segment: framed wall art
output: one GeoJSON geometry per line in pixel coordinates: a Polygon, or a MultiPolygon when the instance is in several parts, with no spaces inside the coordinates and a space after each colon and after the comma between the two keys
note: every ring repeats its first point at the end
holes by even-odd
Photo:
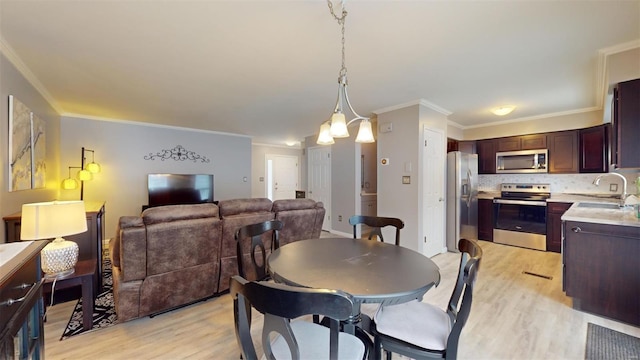
{"type": "Polygon", "coordinates": [[[13,96],[9,95],[9,150],[9,191],[14,191],[31,189],[32,154],[31,143],[31,112],[29,108],[13,96]]]}
{"type": "Polygon", "coordinates": [[[46,186],[46,123],[36,115],[23,103],[13,96],[9,94],[9,147],[8,151],[9,159],[9,191],[13,191],[43,188],[46,186]]]}

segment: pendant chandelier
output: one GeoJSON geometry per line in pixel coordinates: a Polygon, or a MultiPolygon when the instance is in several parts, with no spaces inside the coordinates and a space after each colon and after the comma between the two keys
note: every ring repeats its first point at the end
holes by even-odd
{"type": "Polygon", "coordinates": [[[348,127],[350,124],[360,120],[360,127],[355,141],[361,143],[370,143],[375,142],[372,131],[371,123],[369,118],[361,116],[355,111],[349,100],[347,89],[348,84],[347,77],[347,69],[345,65],[345,22],[347,14],[344,4],[344,0],[340,2],[342,10],[340,16],[335,14],[331,0],[327,0],[328,6],[332,15],[341,26],[342,36],[342,65],[339,73],[338,82],[338,98],[331,119],[323,123],[320,128],[317,144],[322,145],[334,144],[334,138],[342,138],[349,137],[348,127]],[[347,107],[355,117],[346,123],[345,111],[347,107]]]}

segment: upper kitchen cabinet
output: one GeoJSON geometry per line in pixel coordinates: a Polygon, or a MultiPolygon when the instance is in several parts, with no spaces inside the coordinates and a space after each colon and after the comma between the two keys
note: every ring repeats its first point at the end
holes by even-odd
{"type": "Polygon", "coordinates": [[[579,130],[579,145],[580,149],[579,158],[579,173],[605,173],[609,171],[609,151],[608,140],[610,124],[605,124],[589,128],[579,130]]]}
{"type": "Polygon", "coordinates": [[[578,130],[572,130],[568,131],[565,131],[549,133],[547,136],[549,171],[549,173],[577,173],[579,169],[578,166],[578,130]]]}
{"type": "Polygon", "coordinates": [[[543,149],[547,148],[547,138],[546,134],[533,134],[531,135],[515,136],[511,137],[501,138],[497,139],[497,151],[501,152],[506,151],[529,150],[543,149]]]}
{"type": "Polygon", "coordinates": [[[487,139],[485,140],[480,140],[476,141],[476,148],[478,156],[478,174],[496,174],[496,163],[497,139],[487,139]]]}
{"type": "Polygon", "coordinates": [[[614,87],[612,126],[611,136],[612,166],[615,168],[640,168],[640,148],[638,142],[640,138],[640,79],[636,79],[619,83],[614,87]]]}
{"type": "Polygon", "coordinates": [[[454,139],[448,138],[447,141],[447,153],[454,151],[460,151],[465,153],[476,154],[476,141],[459,141],[454,139]]]}

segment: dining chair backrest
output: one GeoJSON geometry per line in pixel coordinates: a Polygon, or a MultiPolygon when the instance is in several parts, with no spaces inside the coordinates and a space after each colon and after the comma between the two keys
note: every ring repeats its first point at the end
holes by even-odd
{"type": "Polygon", "coordinates": [[[466,239],[460,239],[458,245],[459,250],[461,254],[460,266],[456,283],[447,307],[447,313],[452,321],[453,325],[447,342],[446,357],[455,359],[457,355],[458,344],[461,331],[468,319],[472,303],[473,294],[473,290],[483,254],[481,247],[474,241],[466,239]]]}
{"type": "MultiPolygon", "coordinates": [[[[300,351],[290,319],[297,318],[305,315],[318,314],[326,317],[329,323],[329,341],[318,339],[314,339],[321,343],[329,344],[329,358],[337,359],[340,334],[340,326],[339,321],[348,319],[352,313],[354,305],[353,297],[346,293],[336,290],[303,288],[268,282],[250,282],[238,275],[231,278],[231,288],[230,293],[234,302],[234,316],[236,337],[242,353],[242,359],[248,360],[259,359],[251,336],[251,312],[253,308],[264,315],[264,321],[261,338],[264,354],[268,360],[275,358],[272,347],[272,333],[282,336],[288,347],[293,359],[300,359],[300,351]]],[[[310,325],[326,329],[324,326],[310,323],[310,325]]]]}
{"type": "Polygon", "coordinates": [[[266,266],[267,249],[265,247],[265,237],[267,233],[271,232],[270,247],[269,252],[279,247],[278,233],[283,227],[283,223],[276,220],[272,220],[254,224],[247,225],[238,229],[235,234],[237,255],[238,272],[241,277],[259,281],[269,278],[267,271],[266,266]],[[246,258],[246,254],[250,254],[250,261],[246,258]]]}
{"type": "Polygon", "coordinates": [[[367,239],[371,240],[374,236],[378,236],[380,241],[385,242],[382,233],[382,228],[389,226],[395,227],[395,244],[400,246],[400,229],[404,228],[404,223],[401,219],[388,217],[381,217],[358,215],[354,215],[350,217],[349,222],[353,227],[353,239],[357,238],[357,225],[362,224],[367,225],[371,230],[367,239]]]}
{"type": "Polygon", "coordinates": [[[371,329],[374,334],[374,357],[381,357],[383,349],[387,352],[387,360],[391,360],[391,352],[415,359],[430,359],[435,358],[456,359],[460,334],[469,317],[472,302],[473,290],[482,257],[482,249],[474,240],[460,239],[458,245],[461,254],[457,279],[452,294],[445,310],[427,302],[415,301],[381,308],[375,315],[375,322],[371,329]]]}

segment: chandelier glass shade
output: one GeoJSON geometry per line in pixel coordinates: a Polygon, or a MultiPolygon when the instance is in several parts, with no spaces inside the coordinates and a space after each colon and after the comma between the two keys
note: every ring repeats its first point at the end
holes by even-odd
{"type": "Polygon", "coordinates": [[[344,6],[344,1],[341,2],[342,8],[340,16],[335,14],[331,0],[327,0],[328,6],[332,15],[341,26],[342,34],[342,65],[339,73],[338,82],[338,98],[332,115],[330,119],[321,125],[317,141],[318,145],[326,145],[334,143],[334,138],[342,138],[349,137],[348,126],[357,121],[361,121],[358,134],[355,141],[362,143],[368,143],[375,142],[372,131],[370,119],[360,115],[355,111],[349,100],[348,92],[347,69],[345,65],[345,23],[347,12],[344,6]],[[345,110],[348,109],[354,116],[350,121],[346,122],[345,110]]]}

